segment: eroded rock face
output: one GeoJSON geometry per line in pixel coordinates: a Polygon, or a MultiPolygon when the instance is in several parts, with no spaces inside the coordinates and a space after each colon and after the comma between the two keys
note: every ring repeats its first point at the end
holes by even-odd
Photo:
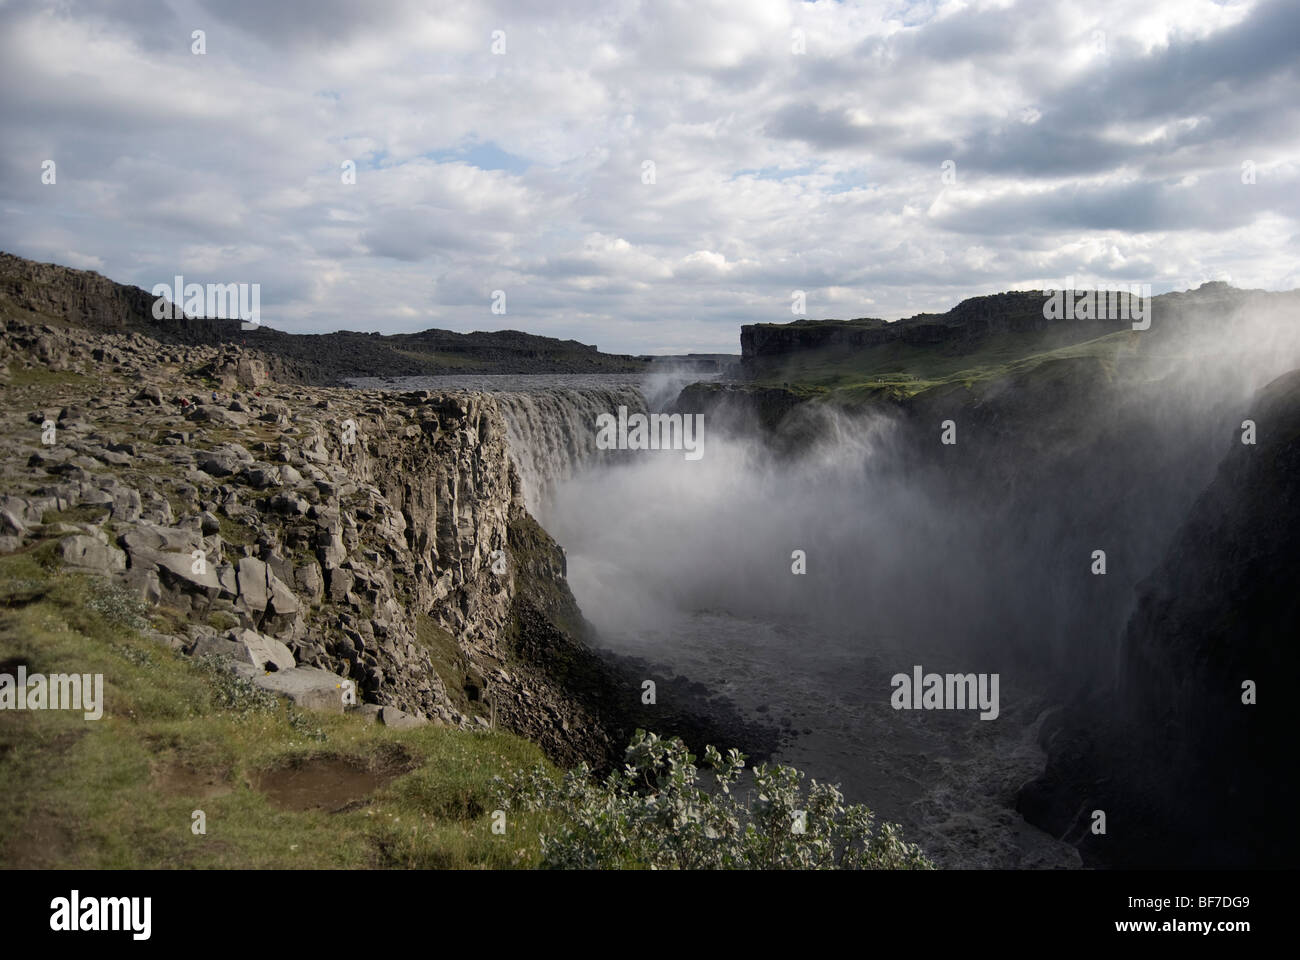
{"type": "Polygon", "coordinates": [[[110,577],[186,624],[189,635],[172,644],[191,653],[220,655],[315,709],[333,709],[349,679],[359,701],[383,708],[385,722],[505,726],[538,740],[556,760],[605,763],[631,730],[614,718],[615,680],[577,636],[584,627],[550,538],[527,517],[499,403],[487,394],[376,393],[270,383],[260,357],[227,347],[165,346],[134,334],[105,333],[7,320],[0,329],[0,358],[95,374],[95,389],[68,388],[59,403],[14,401],[0,426],[17,439],[3,453],[4,494],[0,501],[0,548],[17,549],[40,539],[57,538],[57,555],[72,569],[110,577]],[[55,443],[41,441],[46,424],[55,423],[55,443]],[[602,686],[605,692],[588,702],[585,687],[602,686]],[[503,573],[492,571],[497,552],[506,559],[503,573]]]}

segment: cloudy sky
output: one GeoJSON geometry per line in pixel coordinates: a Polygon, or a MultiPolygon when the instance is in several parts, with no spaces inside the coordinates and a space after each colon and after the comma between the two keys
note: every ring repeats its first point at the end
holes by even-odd
{"type": "Polygon", "coordinates": [[[739,323],[790,320],[793,291],[805,290],[809,316],[899,318],[998,290],[1049,286],[1072,276],[1080,284],[1150,283],[1156,293],[1218,279],[1271,290],[1299,287],[1300,3],[1191,0],[801,3],[778,0],[549,0],[545,4],[387,0],[0,0],[0,250],[87,269],[148,288],[181,272],[187,281],[260,283],[263,323],[295,332],[517,329],[589,342],[614,352],[738,351],[739,323]],[[506,315],[491,313],[493,290],[505,290],[506,315]],[[41,182],[47,160],[55,161],[55,183],[41,182]]]}

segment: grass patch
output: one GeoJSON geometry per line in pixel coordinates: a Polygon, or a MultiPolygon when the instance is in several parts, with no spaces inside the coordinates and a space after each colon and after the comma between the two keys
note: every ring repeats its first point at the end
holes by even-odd
{"type": "Polygon", "coordinates": [[[1140,336],[1127,330],[1087,341],[1060,344],[1061,334],[1036,336],[1009,334],[986,338],[975,344],[918,345],[896,342],[849,352],[837,348],[797,353],[751,382],[755,386],[781,387],[794,391],[821,390],[823,400],[840,405],[853,406],[881,401],[905,401],[933,388],[954,385],[972,389],[1011,375],[1027,372],[1050,360],[1094,358],[1111,367],[1119,355],[1137,350],[1140,336]]]}
{"type": "Polygon", "coordinates": [[[222,632],[239,627],[240,620],[236,616],[228,612],[222,611],[216,611],[208,615],[207,620],[208,625],[222,632]]]}
{"type": "Polygon", "coordinates": [[[43,512],[41,522],[47,524],[59,522],[73,524],[95,524],[102,523],[111,514],[112,504],[92,504],[78,506],[63,510],[47,510],[43,512]]]}
{"type": "MultiPolygon", "coordinates": [[[[219,533],[223,540],[230,544],[241,546],[257,543],[258,535],[256,529],[246,524],[231,519],[223,514],[218,514],[219,533]]],[[[175,508],[173,504],[173,512],[175,508]]]]}
{"type": "Polygon", "coordinates": [[[432,725],[402,732],[350,715],[304,714],[281,700],[202,661],[191,661],[140,634],[141,610],[106,581],[51,570],[30,552],[0,558],[0,664],[25,664],[30,673],[88,673],[104,675],[104,716],[95,722],[72,710],[0,712],[0,781],[6,785],[6,802],[0,809],[0,866],[8,868],[353,868],[376,867],[496,868],[536,866],[542,814],[511,813],[504,836],[492,834],[493,778],[543,761],[539,748],[510,734],[469,732],[432,725]],[[383,782],[339,810],[286,808],[272,793],[276,772],[324,763],[384,772],[383,782]],[[196,809],[206,816],[206,835],[190,831],[196,809]]]}

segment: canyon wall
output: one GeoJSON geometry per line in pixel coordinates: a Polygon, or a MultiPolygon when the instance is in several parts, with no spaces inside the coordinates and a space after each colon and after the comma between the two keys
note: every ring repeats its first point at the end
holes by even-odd
{"type": "Polygon", "coordinates": [[[1249,411],[1258,431],[1255,444],[1226,441],[1219,469],[1187,513],[1159,563],[1138,586],[1136,606],[1122,636],[1117,689],[1084,693],[1046,723],[1042,737],[1050,759],[1045,773],[1020,791],[1019,808],[1031,822],[1077,845],[1091,862],[1122,867],[1292,867],[1300,851],[1290,823],[1295,782],[1293,716],[1289,685],[1300,664],[1293,637],[1300,614],[1300,564],[1294,544],[1300,525],[1300,370],[1272,381],[1256,395],[1249,411]],[[1095,809],[1108,813],[1106,835],[1091,830],[1095,809]]]}
{"type": "MultiPolygon", "coordinates": [[[[337,385],[349,377],[377,376],[391,377],[473,372],[485,373],[628,372],[645,370],[649,361],[630,356],[600,353],[597,346],[510,330],[464,333],[435,329],[406,334],[384,335],[344,330],[323,334],[290,334],[275,328],[274,308],[267,290],[261,324],[254,326],[175,311],[181,315],[159,319],[153,316],[155,299],[150,291],[112,281],[95,272],[36,262],[0,251],[0,308],[18,317],[38,316],[57,326],[68,323],[97,332],[137,332],[166,344],[217,346],[237,343],[257,350],[277,381],[337,385]]],[[[185,286],[199,281],[226,282],[230,277],[184,276],[185,286]]],[[[154,278],[170,287],[176,278],[168,276],[154,278]]]]}
{"type": "Polygon", "coordinates": [[[561,762],[607,763],[631,729],[617,707],[630,687],[583,643],[585,624],[563,578],[563,553],[527,514],[499,400],[487,394],[381,393],[286,385],[267,378],[268,357],[236,348],[162,344],[136,333],[98,333],[10,316],[0,324],[0,365],[8,374],[0,550],[43,549],[71,569],[112,577],[150,604],[160,639],[190,654],[233,657],[281,688],[304,684],[316,701],[346,680],[353,681],[362,703],[389,709],[388,716],[469,726],[501,725],[536,740],[561,762]]]}

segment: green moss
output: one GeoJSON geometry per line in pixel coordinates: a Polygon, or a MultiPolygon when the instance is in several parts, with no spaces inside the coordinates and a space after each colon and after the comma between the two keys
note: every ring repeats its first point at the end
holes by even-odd
{"type": "Polygon", "coordinates": [[[240,622],[238,618],[229,612],[221,611],[216,611],[208,615],[207,620],[207,624],[220,631],[224,631],[238,627],[240,622]]]}
{"type": "Polygon", "coordinates": [[[256,529],[246,524],[231,519],[223,515],[218,515],[219,533],[223,540],[231,544],[242,546],[257,543],[258,533],[256,529]]]}
{"type": "Polygon", "coordinates": [[[1093,358],[1112,370],[1118,356],[1138,349],[1139,336],[1127,330],[1092,340],[1059,345],[1061,335],[1003,335],[984,339],[973,347],[957,344],[934,346],[896,342],[854,351],[835,349],[806,351],[783,358],[780,366],[749,382],[751,389],[780,387],[805,399],[820,399],[839,406],[853,407],[885,402],[904,402],[935,388],[957,386],[972,389],[1015,375],[1022,375],[1050,361],[1093,358]]]}

